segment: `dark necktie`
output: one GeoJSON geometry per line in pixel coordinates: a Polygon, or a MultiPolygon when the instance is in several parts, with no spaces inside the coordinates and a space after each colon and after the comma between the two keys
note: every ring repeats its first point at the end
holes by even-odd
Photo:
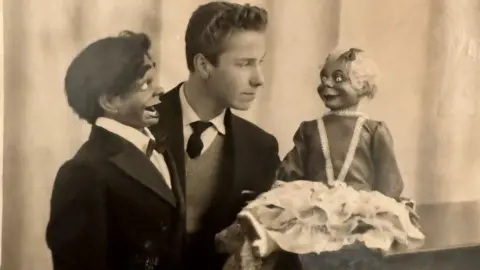
{"type": "Polygon", "coordinates": [[[212,126],[212,123],[210,122],[197,121],[190,124],[193,130],[193,132],[188,141],[187,146],[187,153],[191,159],[195,158],[200,155],[204,145],[201,139],[201,136],[204,131],[211,126],[212,126]]]}
{"type": "Polygon", "coordinates": [[[153,153],[153,150],[156,148],[156,144],[155,140],[151,139],[150,139],[147,146],[146,153],[147,157],[151,157],[153,153]]]}

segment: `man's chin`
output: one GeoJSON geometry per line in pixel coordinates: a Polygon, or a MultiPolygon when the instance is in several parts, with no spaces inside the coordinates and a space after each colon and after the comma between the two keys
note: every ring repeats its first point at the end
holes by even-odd
{"type": "Polygon", "coordinates": [[[243,103],[235,104],[230,108],[240,111],[246,111],[250,109],[252,105],[253,102],[247,102],[249,103],[243,103]]]}

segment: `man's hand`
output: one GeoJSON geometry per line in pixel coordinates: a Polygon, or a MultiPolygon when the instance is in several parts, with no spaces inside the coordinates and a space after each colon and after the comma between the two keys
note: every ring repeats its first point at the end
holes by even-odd
{"type": "Polygon", "coordinates": [[[216,234],[215,241],[217,252],[229,254],[233,254],[239,250],[245,241],[245,234],[241,227],[239,223],[235,221],[234,223],[220,232],[216,234]]]}

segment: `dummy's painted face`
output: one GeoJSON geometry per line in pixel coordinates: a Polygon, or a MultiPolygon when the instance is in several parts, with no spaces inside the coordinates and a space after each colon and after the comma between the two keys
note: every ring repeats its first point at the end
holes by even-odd
{"type": "Polygon", "coordinates": [[[349,75],[350,71],[349,62],[335,59],[333,57],[329,57],[326,61],[324,66],[320,73],[321,82],[317,90],[319,95],[327,108],[331,110],[350,110],[357,108],[360,98],[356,90],[352,85],[349,75]]]}
{"type": "Polygon", "coordinates": [[[148,69],[143,76],[136,81],[132,87],[132,90],[122,95],[114,97],[110,102],[114,110],[110,113],[110,117],[124,124],[140,130],[155,124],[159,121],[159,114],[154,107],[161,102],[159,98],[163,92],[163,88],[154,86],[153,83],[155,71],[155,65],[149,57],[145,56],[144,61],[145,61],[144,65],[148,69]]]}

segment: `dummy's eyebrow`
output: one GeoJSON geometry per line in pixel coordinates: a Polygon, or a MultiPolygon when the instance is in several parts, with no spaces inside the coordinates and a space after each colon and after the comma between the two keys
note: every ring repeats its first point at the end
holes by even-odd
{"type": "Polygon", "coordinates": [[[328,76],[327,72],[323,67],[320,72],[320,76],[323,77],[327,77],[328,76]]]}
{"type": "Polygon", "coordinates": [[[156,68],[156,63],[151,56],[149,52],[146,52],[145,54],[150,61],[151,63],[146,64],[150,66],[152,66],[150,67],[156,68]]]}
{"type": "Polygon", "coordinates": [[[342,71],[344,70],[338,69],[336,70],[335,70],[331,73],[336,75],[337,74],[345,75],[346,74],[342,71]]]}

